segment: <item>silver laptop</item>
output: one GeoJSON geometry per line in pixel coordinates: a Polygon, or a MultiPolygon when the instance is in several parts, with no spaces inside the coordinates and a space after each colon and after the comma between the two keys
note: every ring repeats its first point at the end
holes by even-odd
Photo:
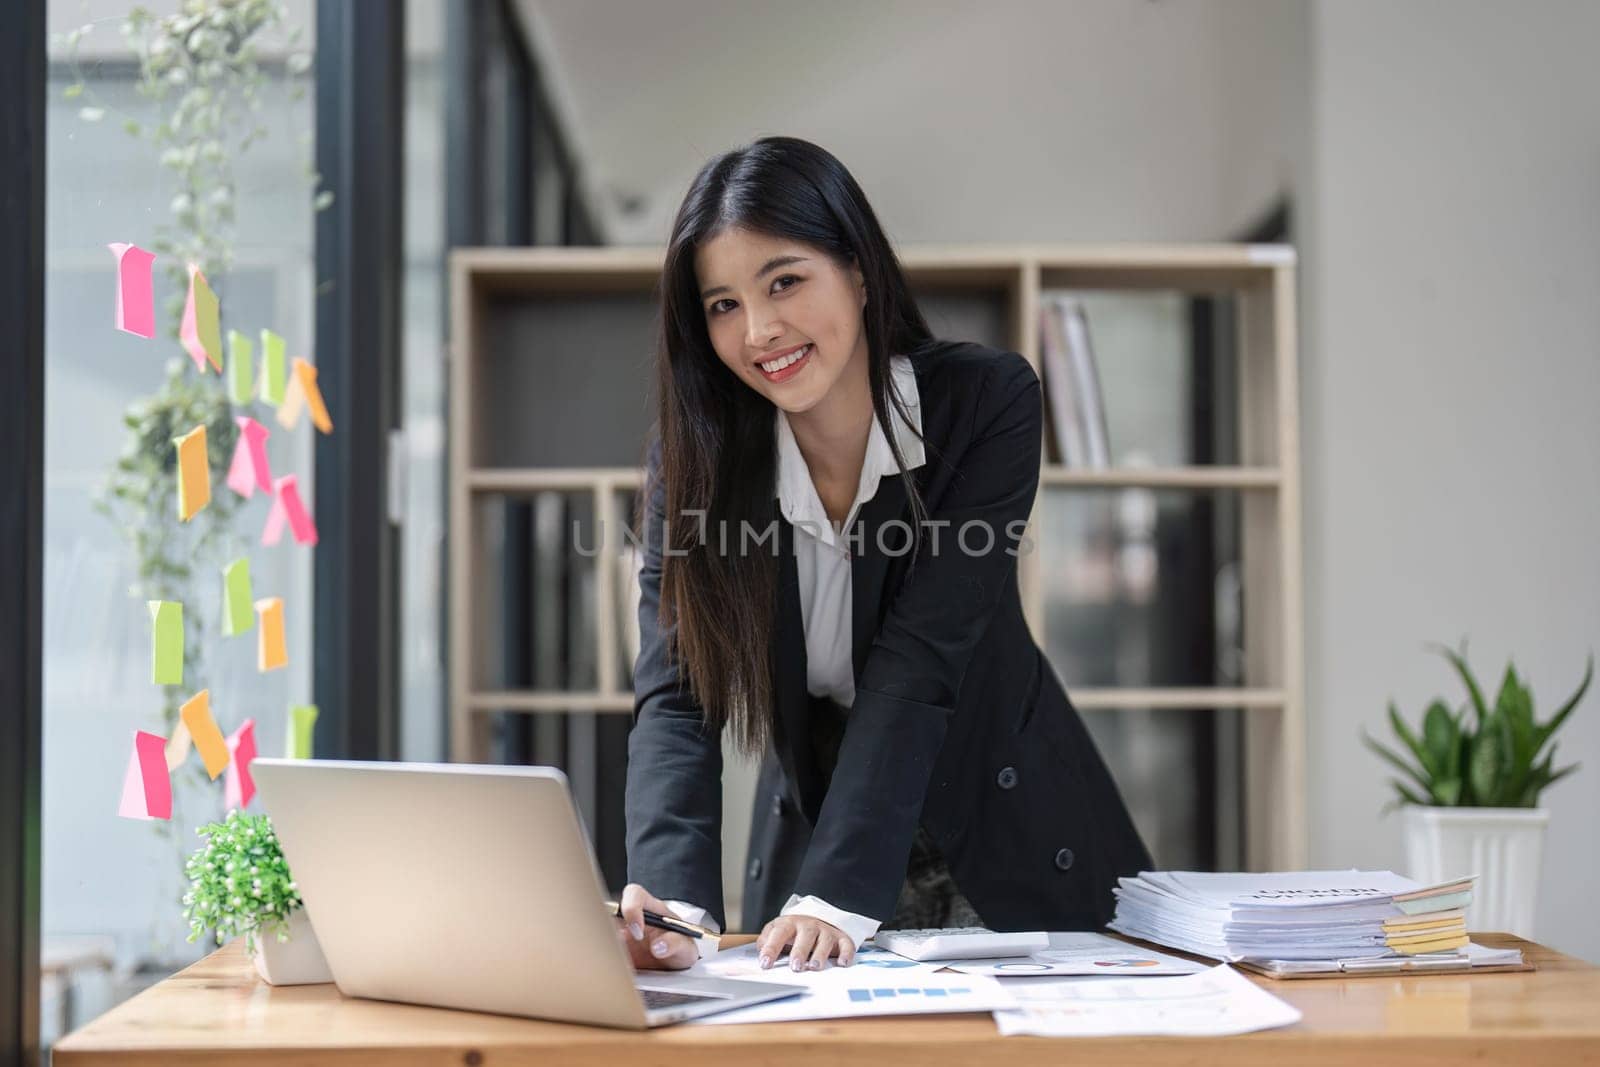
{"type": "Polygon", "coordinates": [[[635,971],[604,906],[604,885],[562,772],[555,768],[257,759],[251,768],[334,979],[341,993],[359,997],[640,1029],[797,995],[803,987],[772,982],[716,979],[687,972],[635,971]]]}

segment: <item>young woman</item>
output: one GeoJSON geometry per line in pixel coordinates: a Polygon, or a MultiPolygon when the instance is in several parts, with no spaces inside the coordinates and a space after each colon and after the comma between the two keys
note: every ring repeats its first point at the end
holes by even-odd
{"type": "Polygon", "coordinates": [[[642,924],[647,907],[721,929],[721,733],[761,763],[743,904],[746,927],[761,923],[760,963],[818,970],[832,957],[845,966],[876,929],[976,925],[997,929],[1098,929],[1112,914],[1114,881],[1152,864],[1093,742],[1023,620],[1016,561],[1033,543],[1022,536],[1038,485],[1042,427],[1039,379],[1021,354],[932,337],[873,212],[851,174],[825,150],[797,138],[769,137],[714,159],[700,171],[676,217],[662,272],[657,431],[648,447],[640,518],[644,548],[626,798],[628,874],[618,931],[638,967],[685,968],[697,958],[697,941],[642,924]]]}

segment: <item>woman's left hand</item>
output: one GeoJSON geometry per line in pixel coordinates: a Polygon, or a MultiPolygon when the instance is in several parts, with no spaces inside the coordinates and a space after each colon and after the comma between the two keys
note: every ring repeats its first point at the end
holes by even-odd
{"type": "Polygon", "coordinates": [[[803,915],[779,916],[767,923],[757,941],[757,951],[762,968],[773,967],[786,948],[790,950],[790,967],[794,970],[821,970],[829,958],[837,954],[840,966],[848,966],[853,960],[855,947],[850,938],[836,927],[819,919],[803,915]]]}

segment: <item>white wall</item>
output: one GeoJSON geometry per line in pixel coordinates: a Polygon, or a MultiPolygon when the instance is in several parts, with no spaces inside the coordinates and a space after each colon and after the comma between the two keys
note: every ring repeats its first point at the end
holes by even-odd
{"type": "MultiPolygon", "coordinates": [[[[1600,68],[1593,60],[1600,8],[1590,3],[1336,2],[1316,3],[1312,18],[1312,186],[1305,204],[1303,378],[1312,858],[1319,865],[1391,866],[1403,863],[1396,824],[1377,821],[1388,777],[1357,740],[1361,725],[1383,735],[1383,707],[1390,696],[1412,717],[1436,694],[1458,701],[1460,688],[1422,642],[1471,636],[1473,661],[1496,688],[1508,655],[1531,680],[1543,716],[1577,686],[1588,649],[1600,650],[1600,425],[1594,412],[1600,386],[1600,68]]],[[[1600,959],[1600,930],[1588,898],[1600,878],[1593,819],[1600,810],[1600,690],[1597,686],[1560,735],[1561,755],[1585,766],[1545,794],[1552,816],[1535,937],[1588,959],[1600,959]]]]}

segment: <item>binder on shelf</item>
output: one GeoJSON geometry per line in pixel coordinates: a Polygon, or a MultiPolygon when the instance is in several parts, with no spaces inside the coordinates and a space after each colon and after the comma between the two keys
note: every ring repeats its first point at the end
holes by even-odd
{"type": "Polygon", "coordinates": [[[1100,381],[1082,301],[1065,295],[1054,295],[1041,300],[1041,357],[1047,414],[1056,462],[1078,469],[1106,469],[1111,465],[1109,440],[1100,381]]]}
{"type": "MultiPolygon", "coordinates": [[[[533,685],[539,691],[553,691],[567,688],[569,683],[565,642],[567,632],[565,534],[568,510],[567,495],[559,490],[545,490],[534,495],[530,537],[530,551],[533,557],[533,641],[530,651],[533,668],[533,685]]],[[[565,767],[566,712],[544,712],[534,717],[532,745],[535,760],[540,763],[565,767]]]]}
{"type": "Polygon", "coordinates": [[[616,586],[618,597],[617,615],[620,621],[619,632],[624,669],[618,673],[626,688],[631,688],[632,673],[639,654],[641,640],[638,616],[638,609],[641,596],[640,577],[643,562],[642,545],[637,549],[624,538],[618,538],[623,542],[619,550],[617,566],[618,579],[616,586]]]}

